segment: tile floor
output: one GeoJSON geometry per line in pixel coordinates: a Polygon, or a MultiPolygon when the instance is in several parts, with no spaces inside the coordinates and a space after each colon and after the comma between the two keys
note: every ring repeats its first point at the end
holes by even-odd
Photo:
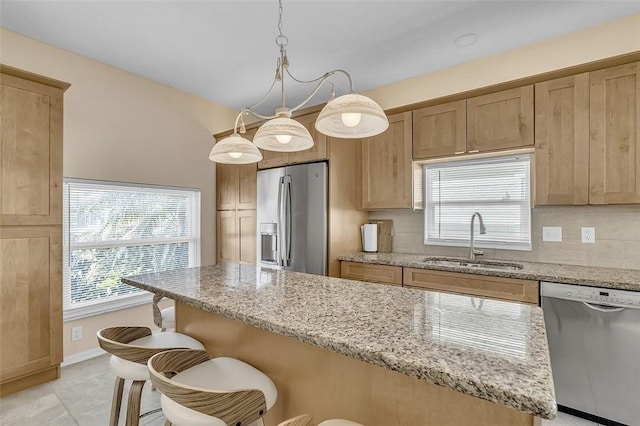
{"type": "MultiPolygon", "coordinates": [[[[111,405],[112,394],[115,377],[109,368],[107,354],[63,368],[60,379],[4,397],[0,399],[0,425],[5,426],[23,425],[27,426],[46,425],[65,426],[69,425],[92,426],[108,425],[111,405]]],[[[151,387],[148,383],[143,390],[141,413],[159,407],[159,392],[151,392],[151,387]]],[[[155,426],[163,426],[165,420],[161,412],[141,418],[140,425],[155,426]]],[[[126,397],[123,403],[119,424],[124,424],[126,409],[126,397]]],[[[127,383],[123,395],[127,395],[129,385],[127,383]]]]}
{"type": "MultiPolygon", "coordinates": [[[[113,387],[115,377],[109,369],[107,354],[99,357],[63,368],[62,378],[0,399],[0,426],[39,426],[46,425],[65,426],[69,425],[80,426],[95,426],[108,425],[113,387]]],[[[595,424],[560,412],[556,420],[542,422],[543,426],[598,426],[595,424]]],[[[141,412],[146,412],[159,406],[159,393],[151,390],[150,384],[144,387],[141,412]]],[[[141,418],[140,425],[151,426],[164,426],[165,419],[161,412],[141,418]]],[[[126,399],[121,410],[120,425],[124,424],[124,415],[126,411],[126,399]]],[[[126,385],[124,395],[129,390],[126,385]]]]}

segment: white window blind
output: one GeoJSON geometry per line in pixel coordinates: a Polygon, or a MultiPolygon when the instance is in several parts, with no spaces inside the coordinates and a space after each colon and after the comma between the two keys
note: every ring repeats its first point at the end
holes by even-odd
{"type": "Polygon", "coordinates": [[[66,179],[64,185],[64,265],[64,313],[67,320],[138,304],[149,299],[148,293],[120,283],[121,278],[128,275],[157,272],[199,265],[200,232],[199,227],[200,194],[198,190],[157,187],[92,181],[85,181],[66,179]]]}
{"type": "Polygon", "coordinates": [[[480,235],[477,218],[474,233],[477,247],[519,250],[531,250],[530,163],[530,155],[526,154],[432,164],[424,165],[425,185],[425,245],[436,245],[468,246],[470,237],[470,219],[474,212],[478,212],[482,215],[486,229],[486,234],[480,235]]]}

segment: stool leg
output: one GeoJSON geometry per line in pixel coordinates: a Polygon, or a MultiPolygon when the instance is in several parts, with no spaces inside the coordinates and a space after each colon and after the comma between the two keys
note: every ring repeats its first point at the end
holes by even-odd
{"type": "Polygon", "coordinates": [[[143,388],[146,382],[147,381],[133,381],[130,387],[127,407],[127,411],[126,426],[138,426],[139,422],[141,399],[143,388]]]}
{"type": "Polygon", "coordinates": [[[125,380],[119,377],[117,377],[114,385],[114,389],[111,410],[109,426],[117,426],[119,418],[121,406],[123,390],[125,380]]]}

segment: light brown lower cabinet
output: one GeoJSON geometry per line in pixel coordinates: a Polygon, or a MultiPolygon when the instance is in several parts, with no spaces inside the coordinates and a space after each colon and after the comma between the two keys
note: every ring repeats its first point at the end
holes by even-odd
{"type": "Polygon", "coordinates": [[[534,304],[538,304],[539,292],[539,281],[498,277],[452,272],[410,268],[404,268],[403,275],[403,286],[469,295],[473,295],[497,299],[522,302],[534,304]]]}
{"type": "Polygon", "coordinates": [[[24,227],[3,227],[0,239],[0,264],[2,275],[0,282],[0,315],[2,343],[0,345],[0,395],[6,395],[46,381],[58,378],[62,359],[62,238],[60,226],[26,226],[24,227]]]}
{"type": "Polygon", "coordinates": [[[244,264],[256,264],[256,210],[232,210],[230,211],[217,211],[217,262],[236,262],[244,264]]]}
{"type": "Polygon", "coordinates": [[[388,284],[402,286],[402,267],[396,266],[382,265],[368,264],[353,262],[341,261],[341,278],[372,282],[388,284]]]}
{"type": "Polygon", "coordinates": [[[535,304],[539,303],[539,281],[498,277],[452,272],[395,266],[341,261],[341,278],[395,285],[400,285],[410,288],[422,289],[485,297],[489,298],[535,304]]]}

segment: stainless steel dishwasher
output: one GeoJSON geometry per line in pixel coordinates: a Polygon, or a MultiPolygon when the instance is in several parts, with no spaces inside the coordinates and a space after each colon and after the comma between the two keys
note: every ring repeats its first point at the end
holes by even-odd
{"type": "Polygon", "coordinates": [[[549,346],[557,402],[561,410],[604,424],[640,425],[640,292],[541,282],[541,297],[549,346]]]}

